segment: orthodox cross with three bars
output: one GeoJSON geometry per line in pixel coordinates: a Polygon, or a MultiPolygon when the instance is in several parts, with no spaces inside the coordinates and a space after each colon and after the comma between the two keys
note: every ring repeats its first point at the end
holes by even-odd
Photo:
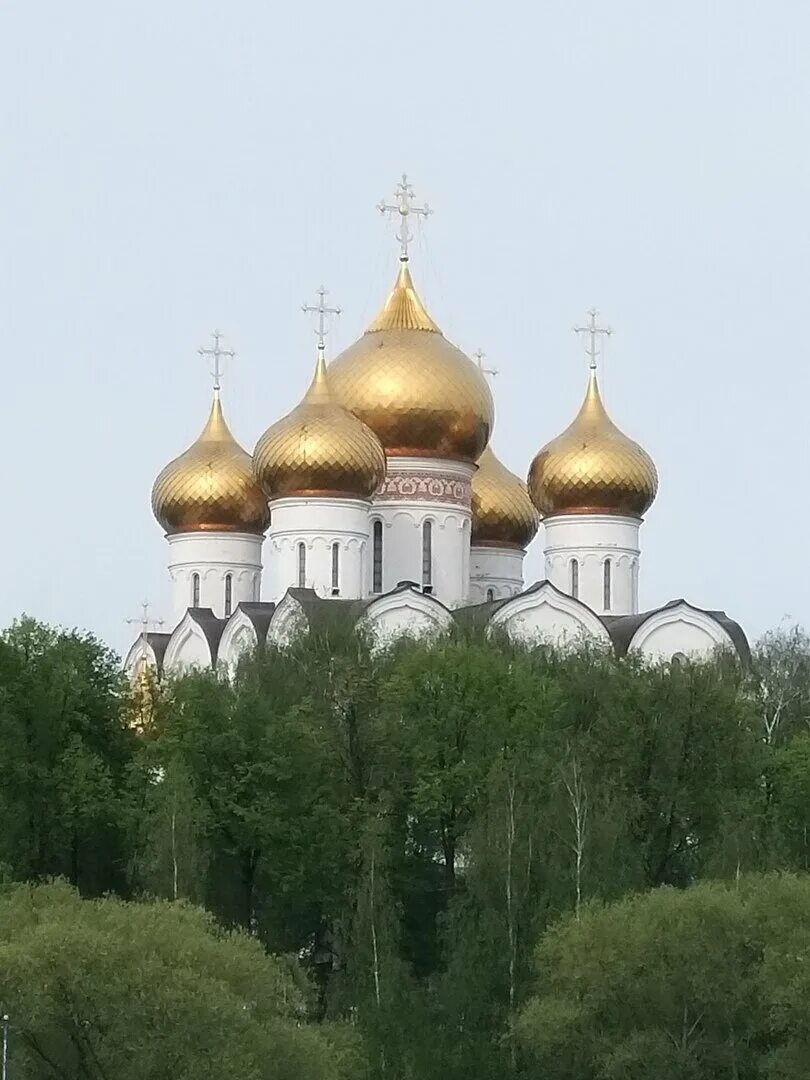
{"type": "Polygon", "coordinates": [[[408,249],[413,237],[408,220],[411,215],[420,216],[426,218],[433,212],[426,202],[421,208],[413,204],[414,196],[413,188],[407,178],[407,174],[403,173],[401,181],[397,185],[394,193],[395,203],[389,205],[383,200],[378,206],[378,210],[384,215],[392,216],[398,214],[400,218],[399,228],[396,236],[400,244],[401,250],[400,258],[404,261],[408,260],[408,249]]]}
{"type": "Polygon", "coordinates": [[[129,625],[137,624],[141,626],[141,634],[145,639],[151,628],[158,629],[164,625],[164,621],[162,618],[157,620],[149,618],[149,610],[150,604],[148,600],[144,600],[141,605],[142,611],[140,617],[132,618],[128,618],[124,621],[129,625]]]}
{"type": "Polygon", "coordinates": [[[315,330],[318,340],[318,350],[323,350],[325,346],[325,338],[328,332],[327,321],[330,315],[338,316],[342,313],[342,309],[338,307],[330,307],[326,305],[325,301],[329,291],[322,286],[317,290],[318,302],[316,306],[304,304],[301,309],[305,314],[317,314],[318,318],[315,330]]]}
{"type": "Polygon", "coordinates": [[[585,326],[574,327],[574,332],[578,334],[584,333],[588,335],[589,340],[585,350],[589,360],[589,367],[594,371],[597,366],[597,358],[601,352],[597,347],[597,339],[598,335],[610,336],[613,332],[611,328],[607,327],[601,327],[597,325],[598,311],[593,307],[588,313],[589,323],[585,326]]]}
{"type": "Polygon", "coordinates": [[[226,350],[221,348],[220,343],[223,335],[221,331],[215,330],[212,335],[214,342],[214,347],[202,347],[198,349],[198,353],[201,358],[211,358],[213,361],[213,367],[211,373],[214,379],[214,390],[219,392],[222,371],[221,366],[221,362],[222,358],[233,359],[236,353],[232,350],[226,350]]]}
{"type": "Polygon", "coordinates": [[[474,355],[482,374],[486,376],[497,376],[499,373],[498,369],[485,367],[484,363],[486,359],[486,354],[483,350],[479,348],[474,355]]]}

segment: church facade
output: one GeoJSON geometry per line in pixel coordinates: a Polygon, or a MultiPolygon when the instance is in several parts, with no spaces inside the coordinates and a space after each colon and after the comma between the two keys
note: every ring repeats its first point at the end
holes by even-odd
{"type": "Polygon", "coordinates": [[[151,632],[147,624],[127,655],[125,667],[133,677],[145,664],[162,673],[197,665],[232,670],[243,652],[269,641],[282,646],[326,620],[342,619],[381,648],[403,635],[438,637],[466,624],[531,645],[565,645],[588,639],[624,654],[635,651],[652,658],[707,656],[722,648],[747,656],[746,635],[726,614],[677,600],[639,612],[640,532],[658,491],[657,471],[649,455],[614,424],[603,404],[597,374],[599,328],[593,311],[586,332],[591,364],[582,407],[567,428],[537,451],[525,482],[506,468],[491,446],[496,408],[483,368],[446,339],[416,292],[409,266],[409,217],[427,210],[413,206],[412,189],[404,176],[392,208],[399,220],[400,262],[395,284],[377,316],[357,341],[326,365],[323,322],[329,311],[320,292],[318,349],[311,384],[298,406],[264,431],[251,455],[236,442],[224,418],[219,387],[220,338],[215,338],[215,386],[210,415],[196,443],[163,469],[152,488],[152,509],[166,536],[172,608],[171,632],[151,632]],[[540,531],[543,537],[544,579],[526,588],[523,568],[526,548],[540,531]]]}

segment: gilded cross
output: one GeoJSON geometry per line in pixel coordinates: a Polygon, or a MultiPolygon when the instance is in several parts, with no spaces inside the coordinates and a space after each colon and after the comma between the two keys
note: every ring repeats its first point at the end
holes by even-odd
{"type": "Polygon", "coordinates": [[[485,367],[486,353],[479,348],[474,354],[477,363],[482,374],[486,376],[497,376],[499,373],[498,369],[485,367]]]}
{"type": "Polygon", "coordinates": [[[383,200],[378,206],[378,210],[384,215],[392,216],[398,214],[400,219],[399,228],[396,237],[400,243],[401,251],[400,257],[402,261],[408,261],[409,245],[413,238],[409,223],[409,217],[413,215],[426,218],[433,212],[426,202],[422,208],[413,204],[414,196],[414,190],[407,178],[407,174],[403,173],[394,193],[395,203],[389,204],[383,200]]]}
{"type": "Polygon", "coordinates": [[[222,358],[232,359],[235,355],[234,351],[221,348],[222,331],[215,330],[212,335],[214,342],[213,347],[202,347],[197,350],[201,358],[210,358],[213,362],[211,373],[214,379],[214,390],[219,391],[222,371],[221,362],[222,358]]]}
{"type": "Polygon", "coordinates": [[[317,314],[318,318],[315,332],[318,338],[318,348],[323,351],[325,344],[325,338],[328,332],[327,323],[329,315],[339,316],[342,312],[341,308],[327,306],[325,301],[329,291],[322,286],[317,291],[318,301],[317,305],[311,305],[303,304],[301,310],[306,314],[317,314]]]}
{"type": "Polygon", "coordinates": [[[150,631],[150,627],[158,629],[164,625],[164,619],[153,620],[149,618],[149,610],[150,604],[148,600],[144,600],[141,604],[142,612],[139,617],[129,618],[125,620],[128,625],[137,624],[141,626],[141,635],[145,638],[150,631]]]}
{"type": "Polygon", "coordinates": [[[593,307],[588,313],[589,324],[585,326],[574,327],[574,332],[578,334],[583,333],[588,335],[588,343],[586,346],[586,354],[589,358],[589,365],[592,370],[596,369],[597,363],[597,358],[600,354],[601,350],[597,349],[597,341],[598,335],[610,336],[613,332],[611,328],[607,327],[601,327],[597,325],[598,311],[593,307]]]}

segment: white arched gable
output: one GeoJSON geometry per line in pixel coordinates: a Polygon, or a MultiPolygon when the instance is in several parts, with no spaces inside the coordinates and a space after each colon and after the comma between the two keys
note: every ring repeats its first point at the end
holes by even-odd
{"type": "Polygon", "coordinates": [[[197,667],[213,667],[213,659],[207,637],[197,622],[189,612],[184,617],[172,633],[167,646],[164,658],[164,671],[173,672],[182,668],[197,667]]]}
{"type": "Polygon", "coordinates": [[[301,603],[288,591],[277,605],[270,621],[267,638],[268,642],[279,647],[284,647],[290,645],[294,639],[308,632],[309,628],[309,623],[301,603]]]}
{"type": "Polygon", "coordinates": [[[123,666],[124,672],[129,680],[133,681],[145,662],[153,672],[157,673],[159,667],[155,653],[150,643],[141,634],[133,644],[127,654],[123,666]]]}
{"type": "Polygon", "coordinates": [[[494,613],[487,626],[487,635],[503,631],[513,641],[529,645],[548,644],[557,647],[574,645],[586,638],[610,646],[611,642],[607,629],[598,616],[585,604],[562,592],[546,581],[509,600],[494,613]]]}
{"type": "Polygon", "coordinates": [[[710,614],[692,607],[684,601],[651,614],[639,627],[627,648],[653,660],[670,660],[677,654],[698,659],[711,657],[718,649],[735,649],[734,643],[725,628],[710,614]]]}
{"type": "Polygon", "coordinates": [[[408,587],[383,596],[371,603],[357,625],[358,632],[368,636],[375,650],[386,648],[403,637],[426,639],[436,638],[449,632],[453,625],[453,617],[445,606],[433,596],[424,593],[415,587],[408,587]]]}
{"type": "Polygon", "coordinates": [[[238,608],[230,618],[223,632],[218,651],[218,663],[230,669],[235,668],[241,656],[255,649],[258,642],[258,637],[253,623],[244,611],[238,608]]]}

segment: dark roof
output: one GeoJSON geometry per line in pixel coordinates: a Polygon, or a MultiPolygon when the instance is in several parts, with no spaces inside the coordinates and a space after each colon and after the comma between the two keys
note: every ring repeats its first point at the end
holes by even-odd
{"type": "Polygon", "coordinates": [[[288,594],[299,603],[306,615],[311,629],[327,629],[331,626],[352,625],[376,597],[360,599],[342,599],[338,597],[320,597],[315,590],[295,587],[287,590],[288,594]]]}
{"type": "Polygon", "coordinates": [[[145,635],[147,643],[151,648],[155,657],[158,671],[162,671],[164,656],[171,634],[162,632],[150,632],[145,635]]]}
{"type": "Polygon", "coordinates": [[[519,598],[537,592],[546,587],[561,596],[595,615],[596,613],[580,600],[562,591],[547,579],[542,579],[512,596],[457,609],[452,613],[460,625],[478,629],[482,629],[493,615],[505,605],[519,598]]]}
{"type": "MultiPolygon", "coordinates": [[[[662,606],[635,615],[613,616],[600,616],[582,602],[563,592],[546,579],[534,583],[515,596],[463,607],[450,612],[460,628],[481,633],[497,611],[518,597],[532,594],[547,586],[590,611],[605,625],[618,655],[625,656],[636,633],[646,621],[661,612],[683,605],[714,620],[728,633],[741,659],[746,663],[750,657],[750,647],[742,627],[723,611],[699,608],[682,599],[675,599],[662,606]]],[[[291,588],[286,592],[301,605],[311,629],[323,630],[354,625],[374,602],[399,593],[421,591],[416,583],[404,581],[388,592],[354,600],[319,596],[313,589],[291,588]]],[[[210,608],[191,608],[186,612],[201,628],[209,645],[213,665],[216,664],[220,640],[228,619],[218,619],[210,608]]],[[[249,602],[237,605],[252,622],[260,642],[266,640],[269,624],[278,605],[273,603],[249,602]]],[[[146,637],[161,672],[167,646],[172,633],[148,633],[146,637]]],[[[445,606],[433,595],[431,599],[441,606],[445,606]]]]}
{"type": "Polygon", "coordinates": [[[746,636],[740,625],[723,611],[699,608],[682,599],[674,599],[666,604],[639,614],[620,616],[602,616],[602,621],[606,625],[618,654],[625,655],[636,633],[646,621],[661,612],[683,605],[714,620],[728,633],[741,659],[746,662],[750,659],[750,647],[746,636]]]}
{"type": "Polygon", "coordinates": [[[188,616],[193,619],[202,630],[208,643],[211,655],[212,666],[216,665],[219,643],[228,620],[216,618],[211,608],[190,608],[186,611],[188,616]]]}
{"type": "Polygon", "coordinates": [[[262,643],[266,640],[268,628],[277,604],[270,602],[243,602],[237,605],[236,611],[241,610],[248,617],[256,632],[258,641],[262,643]]]}
{"type": "MultiPolygon", "coordinates": [[[[403,580],[394,588],[385,593],[375,594],[359,599],[343,599],[336,597],[321,597],[312,589],[296,588],[288,588],[287,593],[300,604],[306,615],[311,629],[327,629],[331,626],[343,626],[355,624],[376,602],[397,594],[415,592],[423,595],[420,587],[412,582],[403,580]]],[[[449,611],[439,599],[431,594],[427,594],[429,599],[449,611]]],[[[456,611],[449,614],[455,615],[456,611]]]]}
{"type": "Polygon", "coordinates": [[[451,613],[459,626],[463,629],[478,632],[483,630],[493,615],[502,607],[516,597],[508,597],[455,609],[451,613]]]}

